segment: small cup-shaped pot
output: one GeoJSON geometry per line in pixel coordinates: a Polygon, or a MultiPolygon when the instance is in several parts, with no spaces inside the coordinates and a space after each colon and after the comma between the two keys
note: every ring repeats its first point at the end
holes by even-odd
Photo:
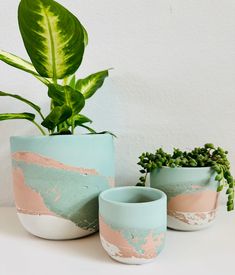
{"type": "Polygon", "coordinates": [[[191,231],[203,229],[211,225],[215,218],[218,199],[218,195],[217,191],[218,183],[215,179],[215,172],[210,167],[194,168],[175,168],[164,167],[154,170],[150,175],[150,183],[151,187],[159,189],[166,193],[168,202],[167,205],[167,226],[173,229],[185,231],[191,231]]]}
{"type": "Polygon", "coordinates": [[[150,188],[129,186],[131,187],[121,187],[108,190],[101,193],[99,197],[99,216],[100,236],[101,242],[103,247],[110,256],[117,261],[127,264],[143,264],[155,260],[158,255],[164,247],[166,228],[166,195],[160,190],[150,188]]]}

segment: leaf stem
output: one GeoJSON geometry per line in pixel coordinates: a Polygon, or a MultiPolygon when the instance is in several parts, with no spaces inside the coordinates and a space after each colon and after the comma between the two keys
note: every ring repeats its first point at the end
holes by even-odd
{"type": "Polygon", "coordinates": [[[39,124],[38,124],[34,121],[31,122],[39,129],[42,134],[42,135],[46,136],[46,135],[45,131],[41,128],[39,124]]]}

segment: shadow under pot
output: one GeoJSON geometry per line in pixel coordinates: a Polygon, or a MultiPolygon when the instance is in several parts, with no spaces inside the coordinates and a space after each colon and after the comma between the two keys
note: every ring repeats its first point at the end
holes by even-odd
{"type": "Polygon", "coordinates": [[[187,231],[193,231],[205,228],[211,225],[215,218],[218,200],[218,193],[217,191],[218,183],[215,179],[216,174],[210,167],[194,168],[177,168],[163,167],[154,170],[150,175],[150,183],[151,187],[159,189],[166,193],[167,197],[167,226],[172,229],[187,231]]]}
{"type": "Polygon", "coordinates": [[[13,182],[16,208],[20,220],[24,228],[32,234],[43,238],[60,240],[78,238],[94,233],[98,230],[98,196],[100,192],[114,186],[114,156],[113,139],[111,135],[106,134],[102,135],[58,136],[36,137],[12,137],[11,142],[13,177],[13,182]]]}
{"type": "Polygon", "coordinates": [[[105,250],[114,260],[127,264],[142,264],[154,261],[163,248],[165,243],[166,223],[166,196],[162,191],[151,188],[139,187],[135,187],[121,187],[108,190],[102,192],[99,198],[99,214],[100,236],[102,245],[105,250]]]}

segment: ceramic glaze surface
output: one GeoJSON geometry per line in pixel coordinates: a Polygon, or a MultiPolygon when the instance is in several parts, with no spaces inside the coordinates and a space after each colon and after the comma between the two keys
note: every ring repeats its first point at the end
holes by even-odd
{"type": "MultiPolygon", "coordinates": [[[[34,219],[42,215],[52,217],[52,216],[61,218],[68,221],[81,230],[77,232],[77,237],[84,236],[84,230],[88,235],[98,230],[98,196],[100,192],[114,186],[114,158],[113,141],[110,135],[85,135],[83,136],[66,136],[44,137],[15,137],[11,138],[14,190],[15,196],[15,201],[18,213],[26,214],[21,219],[24,226],[23,218],[27,215],[33,215],[34,219]]],[[[34,234],[33,230],[29,230],[34,234]]]]}
{"type": "Polygon", "coordinates": [[[218,197],[217,189],[218,183],[215,179],[215,174],[211,168],[171,168],[163,167],[163,168],[154,170],[150,176],[150,183],[151,187],[160,189],[167,194],[168,203],[167,207],[168,219],[168,227],[179,230],[184,230],[188,231],[193,230],[198,230],[209,226],[214,221],[216,212],[218,197]]]}
{"type": "Polygon", "coordinates": [[[100,236],[102,245],[108,254],[114,259],[120,262],[130,264],[143,264],[155,260],[158,255],[164,247],[166,227],[166,195],[162,192],[151,188],[131,187],[123,187],[110,190],[111,192],[104,191],[100,196],[99,201],[99,214],[100,236]],[[123,195],[123,200],[120,199],[123,195]]]}

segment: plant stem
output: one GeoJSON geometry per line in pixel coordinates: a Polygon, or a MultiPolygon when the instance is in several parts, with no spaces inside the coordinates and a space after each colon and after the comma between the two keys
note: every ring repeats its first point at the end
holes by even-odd
{"type": "Polygon", "coordinates": [[[40,111],[38,112],[42,119],[43,121],[45,119],[44,115],[40,112],[42,111],[40,111]]]}
{"type": "Polygon", "coordinates": [[[45,131],[41,128],[39,124],[38,124],[34,121],[31,122],[39,129],[42,134],[42,135],[46,136],[46,135],[45,131]]]}

